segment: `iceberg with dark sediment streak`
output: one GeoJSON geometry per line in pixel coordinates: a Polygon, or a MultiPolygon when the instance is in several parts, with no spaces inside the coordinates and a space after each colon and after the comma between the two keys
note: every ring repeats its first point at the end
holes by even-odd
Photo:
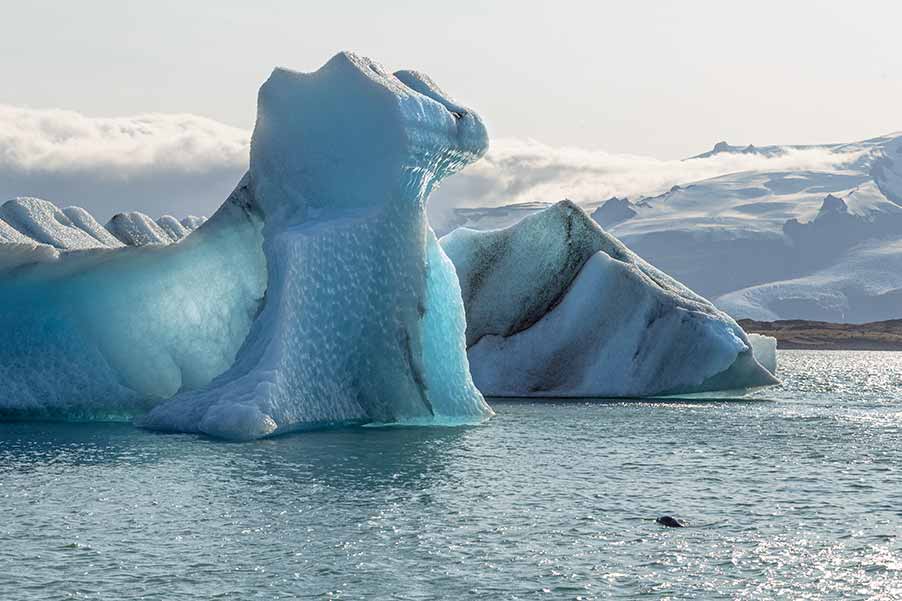
{"type": "MultiPolygon", "coordinates": [[[[442,238],[442,246],[456,267],[467,315],[467,342],[474,381],[484,394],[492,396],[554,396],[629,397],[676,394],[756,387],[776,383],[774,376],[755,359],[752,342],[735,321],[703,298],[641,259],[569,201],[563,201],[502,230],[481,231],[458,229],[442,238]]],[[[762,339],[757,343],[765,350],[769,343],[762,339]]],[[[775,370],[775,361],[767,356],[767,363],[775,370]]]]}

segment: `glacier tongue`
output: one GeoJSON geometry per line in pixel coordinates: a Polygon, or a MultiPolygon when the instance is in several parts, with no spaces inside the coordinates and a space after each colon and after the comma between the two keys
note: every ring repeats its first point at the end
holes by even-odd
{"type": "Polygon", "coordinates": [[[425,219],[425,201],[435,183],[481,156],[487,148],[486,130],[478,116],[448,99],[427,77],[406,71],[393,76],[373,61],[343,52],[315,73],[303,74],[277,69],[259,91],[257,122],[252,141],[248,189],[251,202],[262,211],[268,287],[264,304],[232,367],[205,388],[180,394],[154,408],[140,423],[149,428],[201,432],[238,441],[326,424],[364,422],[448,423],[479,420],[492,413],[469,376],[464,341],[464,312],[451,263],[445,257],[425,219]]]}
{"type": "Polygon", "coordinates": [[[491,231],[456,230],[442,239],[442,245],[457,269],[467,314],[467,338],[474,381],[484,394],[492,396],[644,396],[745,388],[776,383],[774,377],[754,359],[751,340],[731,318],[678,282],[646,263],[613,237],[607,234],[573,203],[565,201],[525,218],[509,228],[491,231]]]}

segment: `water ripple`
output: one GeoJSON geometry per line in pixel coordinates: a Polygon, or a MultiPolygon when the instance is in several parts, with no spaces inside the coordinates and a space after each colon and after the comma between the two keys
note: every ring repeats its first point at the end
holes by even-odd
{"type": "Polygon", "coordinates": [[[230,599],[601,599],[612,598],[741,599],[902,599],[902,544],[899,540],[902,488],[902,353],[781,353],[783,388],[745,395],[743,403],[670,400],[649,403],[577,401],[564,403],[498,402],[496,418],[479,427],[358,429],[309,433],[246,444],[225,444],[191,436],[151,434],[120,424],[0,423],[0,599],[230,599]],[[665,513],[689,522],[685,529],[665,529],[653,521],[665,513]]]}

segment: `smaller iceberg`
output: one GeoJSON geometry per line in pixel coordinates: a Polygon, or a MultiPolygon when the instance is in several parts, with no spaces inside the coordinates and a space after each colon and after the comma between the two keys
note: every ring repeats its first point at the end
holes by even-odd
{"type": "Polygon", "coordinates": [[[750,333],[748,336],[752,347],[753,353],[757,361],[772,374],[776,375],[777,367],[777,339],[773,337],[765,335],[750,333]]]}
{"type": "MultiPolygon", "coordinates": [[[[506,229],[487,231],[457,229],[440,241],[458,274],[467,317],[467,350],[474,382],[486,396],[557,396],[638,397],[748,388],[775,384],[775,354],[766,356],[767,369],[755,357],[753,342],[735,321],[706,300],[640,258],[570,201],[563,201],[506,229]]],[[[769,348],[765,341],[759,340],[761,348],[769,348]]]]}

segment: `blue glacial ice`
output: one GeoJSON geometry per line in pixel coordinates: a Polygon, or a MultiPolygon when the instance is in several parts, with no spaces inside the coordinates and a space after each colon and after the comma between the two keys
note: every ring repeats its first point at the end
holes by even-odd
{"type": "Polygon", "coordinates": [[[248,172],[221,210],[190,235],[171,245],[173,223],[136,214],[116,215],[106,229],[129,248],[84,250],[85,246],[59,245],[65,252],[46,252],[17,237],[3,251],[13,258],[0,263],[0,328],[7,340],[0,348],[0,411],[91,417],[144,414],[139,423],[149,428],[203,433],[240,440],[329,424],[364,423],[455,423],[479,421],[493,413],[471,381],[466,355],[464,310],[454,270],[426,222],[425,201],[436,183],[483,155],[489,141],[479,116],[448,98],[426,75],[408,71],[392,74],[368,59],[342,52],[313,74],[276,69],[260,90],[248,172]]]}
{"type": "Polygon", "coordinates": [[[487,148],[487,135],[481,120],[471,111],[453,103],[427,77],[413,72],[387,73],[379,64],[351,54],[339,54],[316,73],[304,74],[277,68],[258,93],[258,118],[252,139],[247,194],[264,215],[263,246],[267,264],[266,301],[233,365],[207,387],[180,394],[154,408],[142,422],[145,427],[183,431],[199,431],[228,439],[250,439],[296,429],[348,422],[450,422],[479,420],[492,413],[470,379],[463,340],[465,321],[456,278],[425,218],[425,201],[435,183],[480,157],[487,148]]]}
{"type": "Polygon", "coordinates": [[[776,369],[775,353],[767,336],[751,340],[734,321],[703,298],[638,257],[570,201],[563,201],[502,230],[478,231],[462,228],[445,235],[441,243],[456,268],[467,313],[467,344],[474,382],[488,396],[595,396],[632,397],[749,388],[777,383],[771,372],[776,369]],[[754,348],[758,346],[769,371],[756,359],[754,348]]]}
{"type": "Polygon", "coordinates": [[[157,402],[181,390],[203,385],[230,366],[253,321],[265,289],[265,260],[262,253],[261,220],[238,202],[236,193],[203,228],[177,244],[136,248],[101,248],[61,251],[51,245],[22,243],[0,246],[0,413],[75,418],[127,417],[144,412],[157,402]]]}
{"type": "Polygon", "coordinates": [[[638,258],[571,204],[563,203],[506,230],[484,233],[458,230],[439,242],[426,220],[425,203],[438,182],[484,155],[489,139],[479,115],[452,100],[425,75],[411,71],[389,72],[369,59],[342,52],[313,74],[276,69],[260,89],[248,172],[211,219],[162,217],[158,222],[140,213],[119,214],[103,227],[81,208],[58,208],[37,198],[9,201],[0,212],[0,416],[47,416],[74,419],[136,418],[143,427],[244,440],[327,425],[364,423],[451,424],[478,422],[492,414],[476,384],[487,394],[546,395],[569,394],[631,396],[752,386],[776,381],[756,360],[754,348],[773,355],[771,340],[749,338],[733,321],[695,294],[638,258]]]}

